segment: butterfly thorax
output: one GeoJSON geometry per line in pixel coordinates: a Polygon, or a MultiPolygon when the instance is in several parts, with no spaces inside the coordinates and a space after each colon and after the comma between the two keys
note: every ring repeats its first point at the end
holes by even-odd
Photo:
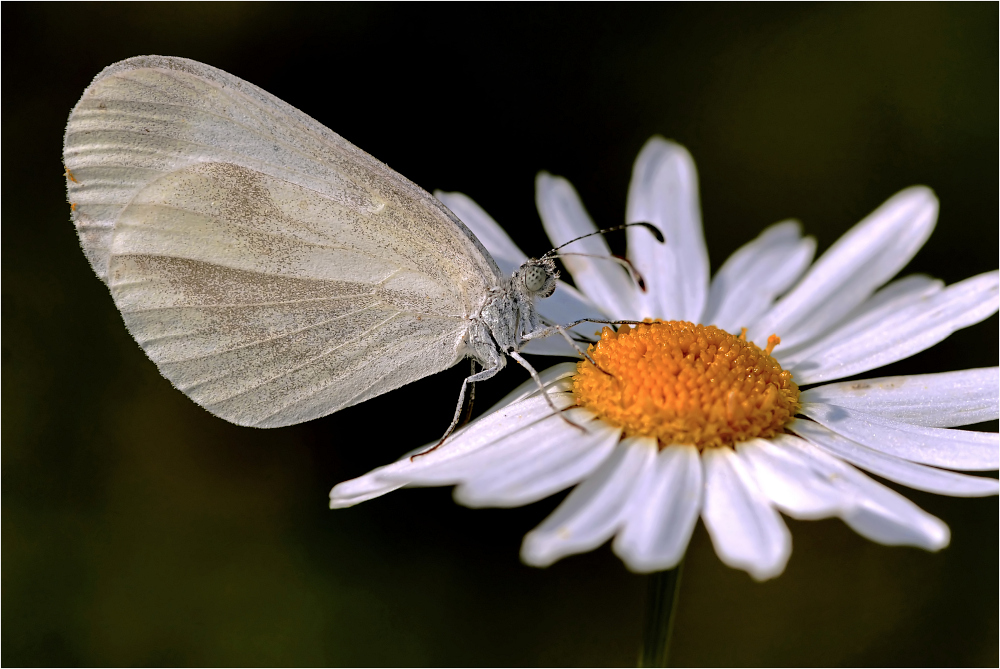
{"type": "Polygon", "coordinates": [[[530,259],[520,266],[505,283],[491,290],[478,314],[473,317],[474,325],[467,335],[468,355],[476,359],[487,368],[496,364],[505,365],[505,356],[501,354],[520,350],[526,342],[525,335],[540,329],[540,319],[534,299],[548,297],[555,290],[558,273],[551,259],[530,259]]]}

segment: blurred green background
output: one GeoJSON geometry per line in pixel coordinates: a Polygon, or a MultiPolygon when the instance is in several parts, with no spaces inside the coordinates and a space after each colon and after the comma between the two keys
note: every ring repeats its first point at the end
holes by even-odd
{"type": "MultiPolygon", "coordinates": [[[[65,200],[60,147],[67,114],[93,76],[117,59],[152,53],[193,57],[247,79],[308,113],[427,189],[463,190],[486,208],[530,255],[548,250],[534,207],[533,175],[543,168],[571,179],[599,224],[621,223],[632,160],[647,137],[657,132],[687,145],[698,164],[707,241],[714,268],[768,223],[797,216],[823,248],[898,189],[921,182],[935,188],[943,204],[936,232],[908,269],[954,281],[998,267],[998,4],[556,5],[2,4],[3,139],[2,258],[2,664],[23,665],[630,665],[638,653],[646,578],[629,573],[606,547],[538,571],[518,563],[520,538],[548,514],[560,497],[520,509],[473,511],[454,505],[448,489],[404,490],[348,510],[327,510],[327,490],[438,436],[450,417],[464,365],[308,425],[265,431],[241,428],[214,418],[171,388],[127,334],[111,299],[80,253],[65,200]]],[[[790,522],[795,546],[785,575],[764,585],[721,565],[700,525],[687,555],[672,660],[681,665],[993,665],[998,663],[998,499],[953,499],[907,491],[910,498],[951,525],[952,544],[939,554],[870,544],[837,521],[790,522]]],[[[885,372],[939,371],[997,364],[997,316],[885,372]]],[[[526,377],[516,366],[477,390],[480,411],[526,377]]]]}

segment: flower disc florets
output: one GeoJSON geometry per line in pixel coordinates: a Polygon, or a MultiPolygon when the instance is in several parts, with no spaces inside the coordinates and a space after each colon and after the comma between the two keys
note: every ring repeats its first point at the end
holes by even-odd
{"type": "Polygon", "coordinates": [[[622,327],[616,332],[605,326],[600,341],[588,349],[600,370],[586,360],[579,363],[573,386],[577,404],[591,410],[608,423],[622,427],[626,436],[655,436],[662,447],[674,444],[692,444],[702,449],[732,444],[758,437],[769,437],[781,432],[798,408],[799,389],[770,353],[780,340],[772,335],[765,351],[745,339],[745,334],[736,336],[714,327],[678,321],[654,322],[622,327]]]}

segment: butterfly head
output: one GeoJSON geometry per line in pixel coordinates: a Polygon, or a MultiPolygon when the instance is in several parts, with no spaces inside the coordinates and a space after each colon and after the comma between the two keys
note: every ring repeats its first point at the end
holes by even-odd
{"type": "Polygon", "coordinates": [[[537,297],[543,298],[548,297],[554,292],[559,274],[554,261],[548,258],[529,259],[516,270],[512,279],[515,289],[532,298],[537,297]]]}

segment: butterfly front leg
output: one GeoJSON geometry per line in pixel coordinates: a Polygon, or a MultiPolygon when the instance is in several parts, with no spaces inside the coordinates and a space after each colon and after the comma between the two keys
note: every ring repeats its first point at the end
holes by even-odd
{"type": "Polygon", "coordinates": [[[439,442],[428,450],[411,456],[411,459],[427,454],[442,446],[457,427],[462,414],[467,388],[470,393],[474,392],[474,384],[479,381],[483,381],[493,377],[506,366],[506,358],[500,351],[488,328],[481,321],[474,321],[474,325],[467,336],[467,355],[473,359],[473,373],[464,379],[461,388],[453,419],[439,442]],[[484,368],[478,373],[474,372],[475,362],[479,362],[484,368]]]}

